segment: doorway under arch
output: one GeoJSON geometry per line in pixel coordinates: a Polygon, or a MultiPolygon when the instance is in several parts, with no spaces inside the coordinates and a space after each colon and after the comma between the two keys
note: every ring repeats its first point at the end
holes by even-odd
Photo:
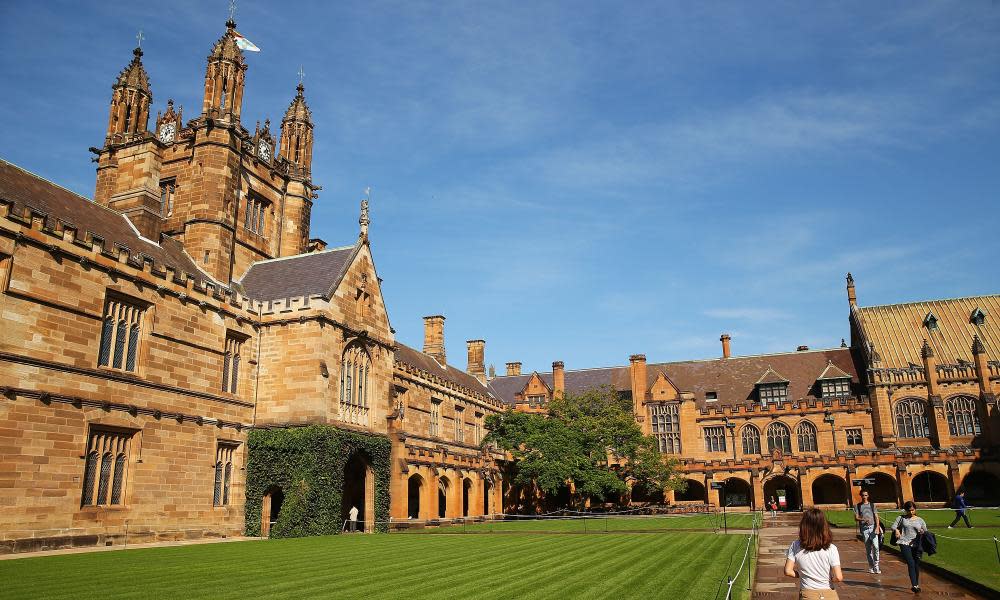
{"type": "Polygon", "coordinates": [[[344,467],[341,512],[341,523],[345,523],[350,527],[349,519],[352,507],[358,509],[356,529],[365,532],[371,532],[374,528],[374,474],[369,462],[361,453],[355,453],[347,462],[344,467]]]}
{"type": "Polygon", "coordinates": [[[799,510],[800,506],[800,502],[799,483],[793,478],[786,475],[776,475],[765,482],[763,488],[765,503],[773,496],[778,503],[779,509],[788,511],[799,510]],[[785,499],[784,504],[782,504],[781,498],[785,499]]]}
{"type": "Polygon", "coordinates": [[[438,518],[442,519],[446,518],[447,512],[447,503],[450,484],[446,477],[440,477],[438,485],[438,518]]]}
{"type": "Polygon", "coordinates": [[[942,474],[932,471],[923,471],[914,477],[911,482],[914,501],[919,502],[947,502],[950,496],[947,478],[942,474]]]}
{"type": "Polygon", "coordinates": [[[689,502],[693,501],[700,502],[707,502],[705,487],[703,483],[697,480],[691,479],[685,479],[686,487],[683,492],[675,491],[674,500],[677,502],[689,502]]]}
{"type": "Polygon", "coordinates": [[[863,477],[866,479],[872,479],[876,482],[872,485],[864,486],[862,489],[869,491],[871,501],[875,503],[892,503],[898,505],[898,495],[896,481],[892,476],[881,472],[873,472],[863,477]]]}
{"type": "Polygon", "coordinates": [[[753,496],[750,484],[744,480],[736,477],[732,477],[725,480],[724,485],[724,504],[728,507],[752,507],[753,496]]]}
{"type": "Polygon", "coordinates": [[[488,480],[483,480],[483,514],[488,516],[492,514],[491,507],[491,497],[493,490],[493,484],[488,480]]]}
{"type": "Polygon", "coordinates": [[[273,526],[277,521],[284,501],[284,494],[280,487],[276,486],[271,486],[266,490],[262,500],[261,523],[261,536],[266,538],[270,536],[271,530],[273,526]]]}
{"type": "Polygon", "coordinates": [[[973,471],[966,475],[962,481],[961,488],[965,490],[967,502],[971,505],[982,506],[996,506],[1000,500],[1000,478],[990,472],[982,471],[973,471]]]}
{"type": "Polygon", "coordinates": [[[829,473],[825,473],[815,478],[812,484],[813,505],[837,505],[850,506],[849,488],[846,481],[840,476],[829,473]]]}
{"type": "Polygon", "coordinates": [[[413,474],[408,479],[407,510],[407,516],[411,519],[417,519],[421,518],[421,499],[424,487],[424,479],[418,474],[413,474]]]}
{"type": "Polygon", "coordinates": [[[466,517],[470,516],[471,496],[472,498],[473,482],[467,478],[463,480],[463,509],[462,516],[466,517]]]}

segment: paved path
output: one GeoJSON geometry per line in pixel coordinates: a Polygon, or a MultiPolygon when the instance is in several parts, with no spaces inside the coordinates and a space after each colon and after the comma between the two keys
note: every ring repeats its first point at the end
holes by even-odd
{"type": "Polygon", "coordinates": [[[0,560],[11,560],[36,557],[99,552],[128,550],[132,549],[194,545],[259,540],[264,538],[235,536],[227,538],[202,538],[190,540],[182,540],[166,541],[110,546],[87,546],[27,552],[0,554],[0,560]]]}
{"type": "MultiPolygon", "coordinates": [[[[869,574],[864,548],[854,529],[834,529],[834,541],[839,551],[845,581],[836,587],[840,600],[869,600],[889,598],[913,598],[905,564],[900,557],[883,551],[880,563],[881,575],[869,574]]],[[[760,533],[758,558],[753,600],[781,600],[797,598],[798,579],[786,578],[783,573],[786,550],[797,537],[797,527],[800,513],[781,514],[773,521],[766,515],[760,533]]],[[[982,597],[942,578],[922,570],[920,578],[923,598],[977,599],[982,597]]]]}

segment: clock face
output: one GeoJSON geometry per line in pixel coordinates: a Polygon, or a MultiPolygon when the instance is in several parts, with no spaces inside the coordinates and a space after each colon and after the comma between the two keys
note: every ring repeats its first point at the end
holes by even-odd
{"type": "Polygon", "coordinates": [[[271,151],[269,144],[267,142],[261,141],[258,147],[258,155],[261,159],[266,161],[270,159],[270,155],[271,151]]]}
{"type": "Polygon", "coordinates": [[[159,136],[160,141],[167,144],[172,143],[175,137],[176,127],[174,123],[167,123],[162,125],[160,129],[159,136]]]}

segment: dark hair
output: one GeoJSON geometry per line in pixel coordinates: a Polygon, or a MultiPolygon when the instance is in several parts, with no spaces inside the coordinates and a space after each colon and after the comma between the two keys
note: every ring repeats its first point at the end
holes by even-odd
{"type": "Polygon", "coordinates": [[[799,525],[799,539],[801,546],[804,550],[810,551],[825,550],[832,544],[832,533],[828,522],[823,512],[816,508],[809,508],[804,512],[799,525]]]}
{"type": "Polygon", "coordinates": [[[906,501],[903,505],[903,509],[906,510],[913,509],[915,510],[917,508],[915,503],[912,501],[906,501]]]}

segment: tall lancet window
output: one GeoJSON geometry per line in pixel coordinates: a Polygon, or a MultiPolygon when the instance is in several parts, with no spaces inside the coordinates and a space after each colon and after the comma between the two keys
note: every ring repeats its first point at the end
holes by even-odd
{"type": "Polygon", "coordinates": [[[365,348],[360,344],[351,344],[344,353],[341,368],[340,419],[351,424],[369,425],[369,395],[371,360],[365,348]]]}

